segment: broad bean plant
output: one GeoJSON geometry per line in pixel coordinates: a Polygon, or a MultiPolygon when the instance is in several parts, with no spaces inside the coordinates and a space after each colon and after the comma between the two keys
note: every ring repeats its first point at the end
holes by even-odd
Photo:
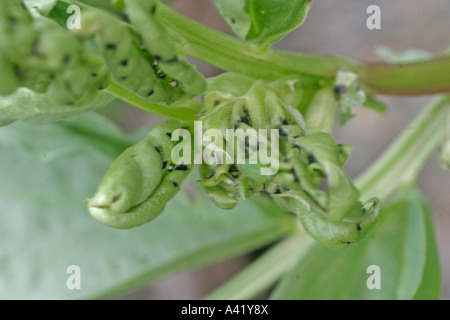
{"type": "MultiPolygon", "coordinates": [[[[442,150],[439,160],[443,170],[450,167],[449,123],[450,57],[445,53],[417,61],[399,62],[392,53],[390,62],[370,65],[342,57],[306,55],[276,50],[271,46],[304,23],[313,0],[211,1],[236,36],[226,35],[178,14],[160,0],[72,1],[4,0],[0,1],[0,143],[2,208],[0,228],[27,229],[41,237],[48,233],[81,240],[59,251],[73,252],[56,258],[55,270],[66,265],[80,265],[82,287],[49,290],[45,287],[65,286],[66,282],[44,270],[45,262],[35,262],[33,277],[44,279],[17,284],[6,281],[0,297],[45,297],[92,298],[107,297],[137,288],[168,273],[224,260],[270,245],[261,255],[234,277],[205,297],[212,299],[249,299],[265,292],[272,299],[439,299],[441,287],[439,263],[430,210],[416,183],[422,167],[435,150],[442,150]],[[410,125],[361,176],[352,181],[344,167],[354,147],[335,141],[332,128],[357,120],[352,109],[363,106],[384,115],[387,107],[377,98],[379,94],[401,96],[438,94],[410,125]],[[126,135],[96,111],[117,98],[147,112],[167,118],[136,139],[126,135]],[[214,78],[205,78],[185,57],[197,58],[224,71],[214,78]],[[44,178],[42,190],[25,189],[44,178]],[[14,208],[16,220],[9,222],[7,206],[14,208]],[[12,173],[23,171],[26,179],[14,179],[12,173]],[[54,211],[67,211],[60,223],[54,211]],[[70,27],[68,19],[79,19],[77,27],[70,27]],[[44,194],[52,194],[62,201],[55,202],[44,194]],[[89,261],[98,254],[98,267],[89,261]],[[116,269],[107,262],[120,260],[116,269]],[[84,165],[75,164],[82,155],[84,165]],[[33,180],[35,170],[43,174],[33,180]],[[120,240],[124,248],[113,245],[120,240]]],[[[19,262],[8,253],[0,254],[0,280],[7,279],[19,262]]],[[[14,241],[25,241],[25,231],[18,230],[14,241]]],[[[42,245],[50,250],[55,243],[42,245]]]]}

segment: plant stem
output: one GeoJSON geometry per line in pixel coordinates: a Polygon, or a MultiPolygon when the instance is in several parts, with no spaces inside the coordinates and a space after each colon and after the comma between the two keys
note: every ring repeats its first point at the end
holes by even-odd
{"type": "Polygon", "coordinates": [[[356,72],[359,76],[360,83],[369,93],[376,94],[399,95],[413,95],[446,92],[450,92],[450,72],[444,72],[450,69],[450,56],[417,63],[363,65],[342,57],[315,56],[291,53],[267,48],[260,48],[253,44],[242,41],[238,39],[207,27],[177,13],[165,6],[160,6],[161,21],[165,26],[169,34],[176,43],[180,53],[200,59],[223,70],[239,73],[260,79],[271,80],[290,74],[296,73],[303,75],[306,81],[317,81],[321,78],[332,79],[339,69],[356,72]]]}
{"type": "Polygon", "coordinates": [[[300,258],[307,250],[314,241],[312,238],[305,234],[291,237],[283,241],[267,251],[262,256],[252,263],[231,279],[208,295],[203,299],[214,300],[221,300],[225,299],[238,300],[252,299],[269,288],[297,263],[300,258]]]}
{"type": "Polygon", "coordinates": [[[343,67],[353,68],[353,63],[349,60],[344,58],[303,55],[280,51],[269,48],[261,48],[200,24],[175,12],[166,6],[161,6],[159,13],[161,17],[161,22],[165,25],[166,29],[175,42],[180,53],[200,59],[223,70],[244,74],[252,77],[273,80],[288,74],[299,73],[311,78],[324,77],[332,78],[339,69],[343,67]]]}
{"type": "Polygon", "coordinates": [[[375,94],[398,95],[408,95],[431,94],[446,92],[450,92],[450,56],[448,57],[436,58],[432,60],[414,63],[400,64],[361,65],[358,67],[359,81],[364,87],[368,88],[370,92],[375,94]]]}
{"type": "Polygon", "coordinates": [[[153,113],[153,114],[172,119],[174,119],[186,122],[192,122],[198,118],[197,110],[186,107],[176,107],[147,102],[143,99],[131,92],[123,88],[112,82],[105,90],[111,95],[147,112],[153,113]]]}
{"type": "Polygon", "coordinates": [[[406,184],[414,182],[417,178],[424,164],[434,151],[444,139],[446,127],[446,115],[450,106],[450,96],[442,96],[434,99],[417,117],[407,128],[375,162],[373,165],[356,180],[356,186],[361,190],[361,199],[366,199],[375,196],[385,200],[399,188],[406,184]]]}

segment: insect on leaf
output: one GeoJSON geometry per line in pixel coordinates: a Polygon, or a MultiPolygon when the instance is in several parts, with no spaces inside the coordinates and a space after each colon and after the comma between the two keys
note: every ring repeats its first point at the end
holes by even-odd
{"type": "Polygon", "coordinates": [[[412,187],[402,191],[392,203],[386,206],[376,227],[365,239],[343,251],[331,250],[319,245],[312,248],[298,263],[274,291],[272,295],[272,299],[389,299],[438,298],[440,294],[440,274],[436,247],[432,227],[429,207],[418,189],[412,187]],[[379,289],[367,286],[371,279],[370,266],[379,266],[379,289]]]}

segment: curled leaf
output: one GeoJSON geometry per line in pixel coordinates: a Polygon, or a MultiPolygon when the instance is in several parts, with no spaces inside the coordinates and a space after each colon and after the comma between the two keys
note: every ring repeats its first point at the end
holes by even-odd
{"type": "Polygon", "coordinates": [[[346,213],[345,218],[338,222],[330,221],[328,214],[313,203],[307,200],[307,196],[297,191],[273,196],[277,203],[287,210],[298,214],[304,228],[315,239],[328,247],[335,249],[341,249],[345,248],[351,244],[359,242],[376,224],[380,215],[382,206],[380,200],[376,198],[369,199],[364,205],[359,202],[354,203],[352,209],[346,213]]]}
{"type": "Polygon", "coordinates": [[[180,190],[181,184],[191,171],[193,165],[187,164],[173,164],[171,155],[173,147],[178,143],[171,140],[171,133],[182,126],[180,122],[173,120],[169,120],[161,123],[154,127],[147,136],[121,154],[114,162],[105,176],[94,197],[89,199],[88,207],[92,216],[104,224],[112,227],[124,229],[136,227],[151,221],[157,217],[164,209],[167,202],[180,190]]]}
{"type": "MultiPolygon", "coordinates": [[[[232,128],[241,134],[241,144],[225,150],[225,144],[234,141],[234,137],[224,136],[215,138],[213,143],[203,147],[214,149],[215,156],[227,154],[227,163],[222,159],[212,164],[202,164],[201,183],[219,207],[227,209],[234,206],[238,198],[247,198],[255,194],[262,193],[270,196],[284,210],[296,214],[305,228],[315,239],[328,246],[335,248],[343,248],[360,240],[375,224],[380,213],[381,203],[376,197],[363,204],[359,201],[359,192],[343,168],[352,150],[350,145],[338,145],[330,135],[333,126],[335,106],[335,94],[331,88],[325,87],[317,92],[309,109],[305,120],[300,112],[286,102],[297,101],[296,95],[301,96],[303,90],[294,89],[299,83],[290,77],[271,83],[255,80],[245,93],[240,94],[248,85],[249,79],[241,79],[238,75],[236,83],[243,80],[243,88],[236,86],[233,92],[238,95],[220,91],[221,86],[216,86],[204,96],[205,109],[202,119],[204,131],[217,128],[222,133],[232,128]],[[264,163],[260,161],[251,162],[252,156],[266,148],[266,155],[271,154],[271,161],[264,163]],[[271,130],[279,133],[275,135],[257,136],[257,131],[271,130]],[[240,150],[246,154],[244,159],[239,158],[235,153],[240,150]],[[267,176],[264,172],[270,172],[267,176]]],[[[217,83],[225,87],[233,87],[231,74],[221,77],[217,83]]]]}

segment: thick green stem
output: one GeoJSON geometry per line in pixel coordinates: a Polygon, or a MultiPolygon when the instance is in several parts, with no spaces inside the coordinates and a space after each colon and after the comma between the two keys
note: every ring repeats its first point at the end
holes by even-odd
{"type": "Polygon", "coordinates": [[[276,245],[265,253],[259,258],[231,279],[208,295],[203,299],[214,300],[222,300],[226,299],[237,300],[241,300],[250,299],[255,297],[271,287],[274,284],[287,272],[293,267],[314,241],[312,238],[305,234],[291,237],[276,245]]]}
{"type": "Polygon", "coordinates": [[[361,192],[361,199],[366,199],[375,196],[384,200],[393,194],[396,190],[404,185],[415,181],[423,166],[432,153],[444,139],[446,127],[446,114],[450,105],[450,96],[442,96],[434,99],[418,116],[407,128],[376,161],[373,165],[356,180],[356,184],[361,192]]]}
{"type": "Polygon", "coordinates": [[[272,80],[288,74],[298,73],[313,77],[325,77],[332,78],[339,69],[344,67],[353,68],[353,62],[344,58],[313,56],[296,54],[265,48],[261,48],[253,44],[247,43],[236,38],[207,27],[183,16],[162,5],[160,11],[161,19],[170,35],[176,43],[180,53],[197,58],[224,70],[245,74],[252,77],[272,80]]]}
{"type": "Polygon", "coordinates": [[[434,59],[429,61],[405,64],[390,64],[368,65],[362,65],[358,67],[359,79],[360,83],[372,93],[376,94],[397,95],[411,95],[430,94],[446,92],[450,92],[450,56],[434,59]]]}
{"type": "Polygon", "coordinates": [[[114,83],[110,83],[110,84],[105,90],[110,94],[115,97],[120,99],[134,106],[147,112],[164,117],[178,120],[186,122],[192,122],[198,118],[198,110],[193,109],[185,107],[174,107],[152,103],[148,102],[131,92],[121,87],[114,83]]]}
{"type": "Polygon", "coordinates": [[[200,59],[223,70],[235,72],[261,79],[272,80],[288,74],[296,73],[304,75],[306,80],[317,80],[321,78],[333,79],[337,71],[341,69],[358,73],[360,78],[360,84],[369,92],[375,94],[400,95],[414,95],[444,92],[450,92],[450,72],[444,72],[450,69],[450,57],[443,57],[424,62],[401,64],[385,64],[369,65],[359,64],[346,58],[338,57],[313,56],[301,54],[297,54],[266,48],[261,48],[207,27],[183,16],[165,6],[161,6],[161,19],[170,35],[176,43],[180,53],[200,59]]]}

